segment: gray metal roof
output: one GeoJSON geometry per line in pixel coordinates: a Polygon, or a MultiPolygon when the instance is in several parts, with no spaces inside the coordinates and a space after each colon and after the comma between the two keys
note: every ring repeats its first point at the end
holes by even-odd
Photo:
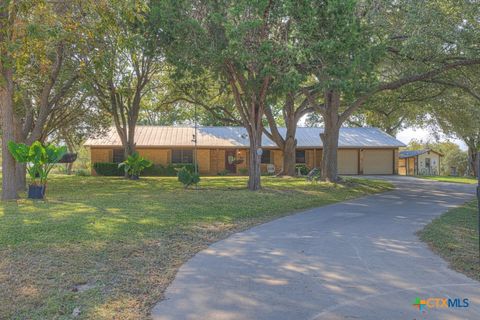
{"type": "Polygon", "coordinates": [[[433,152],[438,154],[441,155],[441,154],[433,150],[429,149],[424,149],[420,150],[408,150],[400,151],[399,154],[399,158],[405,158],[414,157],[419,155],[424,154],[428,152],[433,152]]]}
{"type": "MultiPolygon", "coordinates": [[[[193,138],[194,132],[194,127],[152,126],[136,126],[135,141],[137,147],[190,147],[194,146],[193,138]]],[[[373,148],[404,147],[405,145],[401,142],[377,128],[367,127],[359,128],[341,128],[340,132],[339,143],[339,148],[373,148]]],[[[248,135],[246,129],[242,127],[198,127],[198,147],[249,147],[249,142],[248,135]]],[[[323,145],[319,136],[324,128],[298,127],[296,132],[297,146],[301,148],[310,147],[321,148],[323,145]]],[[[121,146],[121,142],[115,128],[113,126],[106,135],[102,137],[88,139],[85,144],[87,146],[121,146]]],[[[272,141],[264,134],[262,140],[262,147],[276,147],[276,144],[272,141]]],[[[285,136],[286,128],[279,128],[280,133],[285,136]]]]}

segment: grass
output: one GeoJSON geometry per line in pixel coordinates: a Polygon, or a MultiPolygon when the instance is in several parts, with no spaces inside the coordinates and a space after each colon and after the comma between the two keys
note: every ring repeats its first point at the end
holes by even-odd
{"type": "Polygon", "coordinates": [[[475,200],[457,208],[451,210],[434,220],[419,233],[421,239],[429,244],[431,248],[449,262],[452,268],[473,278],[480,281],[480,273],[478,227],[478,216],[477,201],[475,200]]]}
{"type": "Polygon", "coordinates": [[[50,180],[47,192],[48,201],[22,200],[0,204],[0,319],[72,319],[74,313],[81,313],[74,319],[146,319],[152,306],[157,302],[181,265],[198,251],[233,232],[306,208],[324,205],[390,189],[391,185],[385,182],[356,179],[349,180],[344,184],[308,183],[303,179],[262,178],[264,189],[258,192],[251,192],[245,189],[246,177],[215,177],[203,178],[200,189],[184,190],[174,178],[144,178],[136,182],[114,177],[81,177],[56,175],[50,180]]]}
{"type": "Polygon", "coordinates": [[[443,182],[459,183],[468,184],[476,184],[478,179],[470,177],[465,177],[445,176],[417,176],[417,177],[425,179],[433,180],[443,182]]]}

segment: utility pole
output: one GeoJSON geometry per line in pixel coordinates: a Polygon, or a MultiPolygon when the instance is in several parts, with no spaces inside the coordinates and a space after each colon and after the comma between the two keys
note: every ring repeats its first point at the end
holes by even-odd
{"type": "Polygon", "coordinates": [[[195,103],[194,108],[194,133],[192,141],[194,142],[194,155],[193,153],[194,160],[194,173],[197,174],[198,174],[198,170],[197,153],[197,144],[198,138],[197,140],[198,127],[197,110],[197,106],[195,103]]]}

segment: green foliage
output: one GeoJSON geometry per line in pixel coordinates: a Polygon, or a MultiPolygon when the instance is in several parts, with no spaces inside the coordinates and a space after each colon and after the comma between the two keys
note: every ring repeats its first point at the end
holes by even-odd
{"type": "Polygon", "coordinates": [[[15,143],[13,140],[8,143],[8,149],[17,162],[26,164],[28,174],[32,184],[36,185],[37,184],[43,185],[47,183],[48,175],[53,167],[63,156],[67,152],[67,148],[64,146],[58,147],[52,144],[44,146],[38,141],[36,141],[29,146],[22,143],[15,143]]]}
{"type": "Polygon", "coordinates": [[[132,177],[133,176],[139,176],[145,168],[152,166],[152,162],[139,155],[138,151],[133,153],[133,154],[128,156],[126,160],[118,165],[119,168],[124,168],[125,173],[132,177]]]}
{"type": "Polygon", "coordinates": [[[300,174],[303,175],[307,175],[309,173],[310,169],[304,164],[297,164],[295,167],[296,172],[300,171],[300,174]]]}
{"type": "Polygon", "coordinates": [[[239,171],[240,174],[243,175],[247,175],[248,173],[248,168],[240,168],[239,171]]]}
{"type": "Polygon", "coordinates": [[[183,184],[184,188],[188,188],[189,186],[193,184],[194,185],[198,184],[200,182],[200,178],[199,174],[195,173],[191,173],[187,168],[183,167],[178,171],[178,175],[177,176],[179,181],[183,184]]]}
{"type": "Polygon", "coordinates": [[[226,176],[230,174],[230,171],[226,169],[220,171],[216,174],[219,176],[226,176]]]}
{"type": "Polygon", "coordinates": [[[117,163],[105,162],[97,162],[93,164],[93,167],[95,171],[98,175],[105,176],[123,176],[125,171],[120,168],[119,168],[117,163]]]}
{"type": "MultiPolygon", "coordinates": [[[[170,164],[166,166],[157,164],[148,167],[143,170],[142,175],[145,176],[170,176],[175,177],[181,168],[186,168],[189,172],[194,173],[195,169],[193,164],[170,164]]],[[[117,163],[113,163],[107,162],[106,163],[102,162],[103,163],[94,163],[93,166],[95,170],[98,175],[107,176],[123,176],[125,171],[119,168],[117,163]]]]}

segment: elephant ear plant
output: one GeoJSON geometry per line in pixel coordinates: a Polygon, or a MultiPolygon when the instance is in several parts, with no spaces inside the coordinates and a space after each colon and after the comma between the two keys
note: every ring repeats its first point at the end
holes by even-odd
{"type": "Polygon", "coordinates": [[[126,174],[133,180],[138,180],[141,173],[144,169],[151,166],[152,162],[142,157],[137,153],[139,152],[134,152],[132,155],[128,156],[126,160],[123,162],[119,164],[119,168],[123,167],[125,171],[126,174]]]}
{"type": "Polygon", "coordinates": [[[63,155],[67,152],[67,148],[63,146],[59,147],[51,144],[44,146],[39,142],[37,141],[28,146],[22,143],[16,143],[11,140],[8,144],[9,151],[17,162],[26,164],[27,172],[30,178],[30,183],[28,191],[28,198],[35,199],[43,199],[44,197],[49,174],[54,165],[62,159],[63,155]]]}

